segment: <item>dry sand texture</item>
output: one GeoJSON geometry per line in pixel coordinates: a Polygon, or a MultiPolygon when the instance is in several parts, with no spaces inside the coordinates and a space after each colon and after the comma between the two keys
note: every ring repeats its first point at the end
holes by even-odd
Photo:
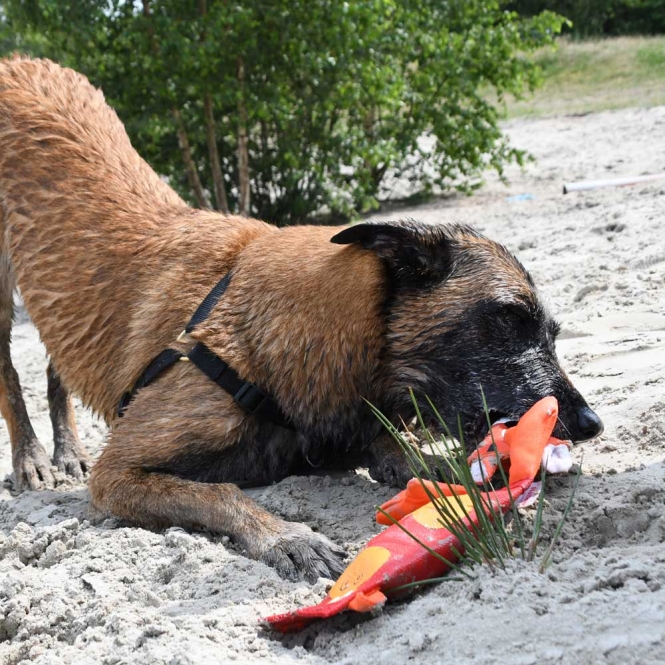
{"type": "MultiPolygon", "coordinates": [[[[94,526],[88,520],[85,487],[64,485],[57,491],[12,496],[5,488],[0,503],[0,663],[207,663],[220,662],[389,663],[418,662],[483,663],[663,663],[665,657],[665,183],[561,196],[563,181],[665,171],[665,107],[532,121],[515,121],[506,126],[516,145],[530,149],[539,160],[524,174],[512,170],[509,189],[494,180],[472,199],[455,198],[392,214],[434,221],[458,220],[472,223],[518,252],[564,326],[559,348],[565,367],[606,422],[606,434],[576,450],[577,459],[584,455],[584,476],[553,565],[544,576],[531,564],[517,564],[509,572],[493,575],[483,570],[475,582],[441,584],[405,603],[389,605],[380,617],[362,622],[346,616],[278,642],[258,629],[258,617],[320,600],[327,585],[283,582],[270,568],[239,555],[226,539],[174,529],[157,534],[108,521],[94,526]],[[530,193],[535,199],[509,202],[506,195],[530,193]]],[[[374,505],[394,493],[360,476],[298,477],[254,493],[262,504],[288,518],[306,521],[355,553],[377,529],[372,522],[374,505]]],[[[50,440],[44,377],[45,359],[36,331],[23,317],[15,328],[13,353],[36,430],[44,443],[50,440]]],[[[551,479],[545,531],[551,533],[570,492],[572,477],[551,479]]],[[[101,447],[105,428],[81,410],[79,418],[82,437],[95,452],[101,447]]],[[[9,443],[4,425],[0,425],[0,472],[10,472],[9,443]]]]}

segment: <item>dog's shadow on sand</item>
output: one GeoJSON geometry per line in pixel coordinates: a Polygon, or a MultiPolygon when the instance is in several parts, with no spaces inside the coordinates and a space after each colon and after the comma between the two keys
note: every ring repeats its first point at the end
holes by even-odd
{"type": "Polygon", "coordinates": [[[341,472],[303,476],[292,476],[270,486],[245,491],[261,505],[286,520],[304,522],[314,529],[320,531],[348,549],[361,544],[382,529],[375,522],[376,507],[395,495],[399,490],[370,480],[364,472],[346,473],[341,472]]]}
{"type": "MultiPolygon", "coordinates": [[[[336,473],[289,477],[273,485],[245,490],[247,494],[273,513],[290,521],[305,522],[316,531],[320,531],[352,551],[380,530],[374,519],[375,507],[394,495],[397,490],[370,480],[362,471],[358,473],[336,473]]],[[[39,527],[52,525],[67,519],[77,518],[79,522],[88,521],[93,525],[118,526],[132,526],[122,521],[96,512],[91,506],[87,488],[79,484],[62,485],[52,490],[30,491],[19,494],[10,493],[11,483],[5,482],[3,495],[0,501],[0,528],[10,531],[20,522],[39,527]]]]}

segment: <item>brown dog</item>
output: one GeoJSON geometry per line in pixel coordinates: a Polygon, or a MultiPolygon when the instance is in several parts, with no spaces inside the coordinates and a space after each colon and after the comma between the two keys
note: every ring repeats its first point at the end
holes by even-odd
{"type": "Polygon", "coordinates": [[[227,533],[244,546],[249,555],[275,565],[282,575],[335,576],[340,570],[340,549],[304,525],[281,521],[252,502],[237,486],[274,481],[312,465],[352,467],[365,462],[375,478],[400,484],[409,476],[404,458],[368,411],[367,399],[394,420],[412,417],[408,387],[431,397],[451,423],[459,414],[470,440],[483,435],[482,385],[494,415],[520,416],[539,397],[555,393],[561,404],[560,434],[579,440],[598,435],[603,426],[559,368],[554,349],[556,326],[541,306],[527,271],[503,248],[465,227],[429,226],[413,223],[360,225],[343,230],[320,227],[277,228],[258,221],[190,209],[134,151],[117,116],[84,77],[47,61],[16,59],[0,62],[0,192],[3,235],[0,264],[0,408],[10,431],[17,487],[33,489],[52,484],[51,463],[30,426],[9,352],[15,282],[49,352],[48,392],[54,430],[54,464],[80,478],[90,465],[78,439],[67,389],[75,393],[111,425],[110,441],[91,473],[90,492],[95,507],[150,528],[178,525],[227,533]],[[191,363],[178,362],[137,393],[122,419],[116,417],[117,404],[156,355],[169,346],[186,352],[201,341],[245,379],[266,390],[294,426],[292,430],[244,412],[232,398],[191,363]],[[184,325],[211,288],[232,269],[229,287],[208,318],[177,342],[184,325]]]}

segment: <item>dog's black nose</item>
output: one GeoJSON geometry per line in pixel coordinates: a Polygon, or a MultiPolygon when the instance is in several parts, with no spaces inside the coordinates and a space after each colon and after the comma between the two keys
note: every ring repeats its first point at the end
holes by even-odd
{"type": "Polygon", "coordinates": [[[580,441],[584,441],[592,439],[602,434],[604,430],[604,426],[602,421],[594,411],[587,406],[584,406],[579,410],[577,415],[578,429],[583,438],[577,439],[580,441]]]}

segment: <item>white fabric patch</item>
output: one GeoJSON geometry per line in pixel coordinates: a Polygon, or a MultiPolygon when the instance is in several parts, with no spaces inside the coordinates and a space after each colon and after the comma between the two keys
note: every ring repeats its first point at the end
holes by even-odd
{"type": "Polygon", "coordinates": [[[471,474],[473,479],[476,484],[483,484],[486,477],[487,479],[487,474],[483,471],[482,466],[480,462],[476,460],[471,464],[470,469],[471,474]]]}
{"type": "Polygon", "coordinates": [[[552,474],[565,473],[569,472],[573,465],[573,462],[570,450],[567,445],[558,445],[548,444],[543,451],[542,464],[548,474],[552,474]]]}

